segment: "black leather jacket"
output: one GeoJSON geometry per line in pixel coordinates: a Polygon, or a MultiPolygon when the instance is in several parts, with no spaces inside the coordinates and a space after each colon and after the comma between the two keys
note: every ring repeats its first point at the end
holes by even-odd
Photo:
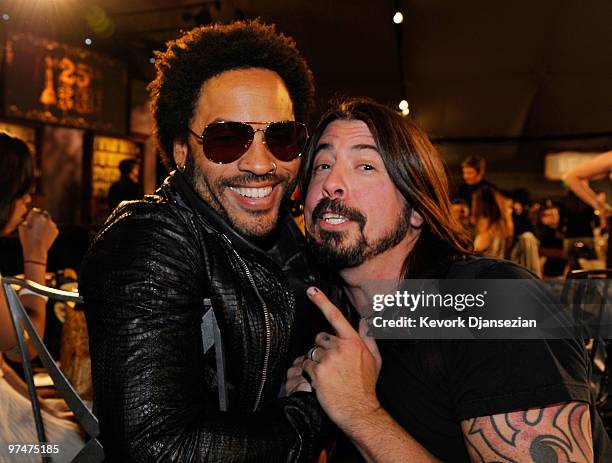
{"type": "Polygon", "coordinates": [[[290,216],[282,220],[274,245],[265,252],[240,236],[194,192],[179,173],[170,177],[155,195],[124,204],[113,213],[92,244],[82,265],[80,289],[84,299],[90,342],[96,414],[99,418],[107,461],[137,462],[238,461],[313,461],[316,451],[316,442],[324,417],[313,393],[299,393],[287,398],[277,398],[288,366],[312,344],[317,325],[317,311],[306,299],[305,290],[315,276],[303,250],[303,239],[290,216]],[[219,410],[214,348],[204,355],[200,325],[205,297],[211,300],[226,350],[229,408],[225,413],[219,410]]]}

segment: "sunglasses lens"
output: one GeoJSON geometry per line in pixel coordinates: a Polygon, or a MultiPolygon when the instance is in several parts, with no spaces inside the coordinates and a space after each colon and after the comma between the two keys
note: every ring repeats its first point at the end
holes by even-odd
{"type": "Polygon", "coordinates": [[[219,163],[230,163],[236,160],[246,152],[253,140],[254,132],[251,126],[238,122],[220,122],[208,125],[204,131],[202,140],[204,153],[209,160],[219,163]]]}
{"type": "Polygon", "coordinates": [[[266,144],[274,156],[281,161],[289,161],[294,159],[302,153],[306,143],[308,135],[306,127],[303,123],[289,121],[270,124],[265,133],[266,144]]]}

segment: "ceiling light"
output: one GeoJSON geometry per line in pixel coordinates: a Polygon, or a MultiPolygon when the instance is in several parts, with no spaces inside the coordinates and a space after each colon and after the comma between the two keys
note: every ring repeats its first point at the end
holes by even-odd
{"type": "Polygon", "coordinates": [[[90,46],[92,43],[92,39],[90,38],[86,38],[84,41],[86,45],[90,46]]]}
{"type": "Polygon", "coordinates": [[[398,11],[398,12],[395,13],[393,17],[393,22],[396,24],[400,24],[402,23],[404,18],[402,13],[398,11]]]}
{"type": "Polygon", "coordinates": [[[403,111],[408,110],[409,105],[407,101],[407,100],[404,99],[400,101],[399,106],[398,104],[399,109],[403,111]]]}
{"type": "Polygon", "coordinates": [[[10,20],[10,15],[8,13],[4,13],[2,16],[2,19],[6,21],[10,20]]]}

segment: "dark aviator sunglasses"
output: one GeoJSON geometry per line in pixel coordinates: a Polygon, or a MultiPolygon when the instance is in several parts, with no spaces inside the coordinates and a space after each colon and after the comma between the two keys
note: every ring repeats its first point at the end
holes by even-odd
{"type": "Polygon", "coordinates": [[[292,121],[270,122],[254,122],[218,121],[207,125],[200,136],[188,127],[188,131],[201,141],[204,154],[209,160],[221,164],[231,163],[240,158],[250,147],[257,131],[262,131],[264,136],[264,142],[272,154],[280,161],[290,161],[300,156],[304,150],[308,137],[308,133],[306,125],[300,122],[292,121]],[[262,128],[254,129],[250,124],[266,125],[262,128]]]}

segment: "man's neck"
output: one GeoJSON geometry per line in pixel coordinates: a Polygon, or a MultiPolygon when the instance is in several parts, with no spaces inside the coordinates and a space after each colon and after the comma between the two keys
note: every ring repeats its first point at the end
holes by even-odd
{"type": "Polygon", "coordinates": [[[345,292],[350,302],[362,317],[369,315],[372,299],[372,290],[374,286],[392,290],[390,286],[394,286],[403,277],[405,261],[418,239],[419,233],[409,232],[405,240],[398,245],[370,259],[358,266],[341,270],[339,274],[342,279],[345,292]]]}

